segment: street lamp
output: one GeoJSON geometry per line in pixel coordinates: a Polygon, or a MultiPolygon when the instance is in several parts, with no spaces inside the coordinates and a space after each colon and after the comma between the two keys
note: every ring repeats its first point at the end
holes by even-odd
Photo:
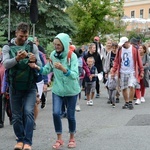
{"type": "Polygon", "coordinates": [[[120,40],[121,32],[121,20],[122,14],[121,5],[122,7],[121,3],[122,5],[121,0],[118,0],[119,6],[119,15],[118,13],[119,19],[119,37],[118,37],[120,40]]]}
{"type": "Polygon", "coordinates": [[[11,6],[11,0],[9,0],[9,5],[8,18],[8,42],[10,42],[10,18],[11,6]]]}

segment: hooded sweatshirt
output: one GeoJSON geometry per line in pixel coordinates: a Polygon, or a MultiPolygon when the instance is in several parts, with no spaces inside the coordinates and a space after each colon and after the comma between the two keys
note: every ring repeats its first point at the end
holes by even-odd
{"type": "Polygon", "coordinates": [[[51,73],[49,72],[53,72],[54,74],[54,80],[52,88],[52,92],[57,95],[60,96],[73,96],[79,94],[81,90],[79,84],[79,80],[78,65],[78,61],[77,57],[75,53],[72,53],[71,58],[70,65],[67,60],[67,54],[68,56],[70,38],[67,34],[63,33],[59,33],[55,38],[55,39],[59,39],[63,45],[64,49],[59,56],[57,55],[56,50],[52,51],[51,55],[50,56],[50,62],[45,65],[45,66],[41,68],[40,73],[44,74],[45,75],[51,73]],[[68,72],[69,73],[65,74],[60,70],[54,67],[53,64],[56,62],[60,62],[68,71],[68,72]]]}

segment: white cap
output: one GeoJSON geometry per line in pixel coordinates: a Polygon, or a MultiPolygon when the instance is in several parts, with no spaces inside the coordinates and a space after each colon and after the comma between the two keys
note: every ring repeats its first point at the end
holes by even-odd
{"type": "Polygon", "coordinates": [[[120,40],[119,44],[117,45],[121,46],[126,42],[128,42],[129,41],[127,37],[121,37],[120,40]]]}

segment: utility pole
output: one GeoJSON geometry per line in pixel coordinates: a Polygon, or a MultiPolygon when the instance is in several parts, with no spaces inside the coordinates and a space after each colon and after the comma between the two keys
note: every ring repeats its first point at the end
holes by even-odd
{"type": "Polygon", "coordinates": [[[11,0],[9,0],[9,5],[8,18],[8,42],[10,42],[10,20],[11,8],[11,0]]]}
{"type": "Polygon", "coordinates": [[[119,28],[119,36],[118,37],[120,41],[121,33],[121,24],[122,10],[122,0],[118,0],[119,6],[119,11],[118,9],[119,13],[118,15],[119,17],[119,26],[118,24],[119,28]]]}

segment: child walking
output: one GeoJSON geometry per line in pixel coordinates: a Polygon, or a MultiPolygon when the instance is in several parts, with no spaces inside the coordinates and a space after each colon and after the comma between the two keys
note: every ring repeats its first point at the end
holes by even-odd
{"type": "MultiPolygon", "coordinates": [[[[81,48],[76,48],[78,49],[75,49],[74,53],[76,54],[78,59],[78,63],[79,77],[79,83],[81,88],[82,86],[82,84],[85,73],[86,73],[87,77],[91,76],[90,75],[90,71],[83,57],[82,56],[83,51],[82,50],[81,48]]],[[[79,99],[77,100],[76,111],[79,112],[81,110],[80,105],[81,95],[81,91],[79,94],[79,99]]]]}
{"type": "Polygon", "coordinates": [[[91,74],[88,78],[88,76],[89,75],[85,74],[85,85],[87,100],[87,104],[88,106],[92,106],[93,104],[93,99],[95,94],[96,84],[97,70],[95,66],[94,65],[95,61],[93,57],[88,57],[87,60],[87,64],[91,74]]]}
{"type": "Polygon", "coordinates": [[[117,84],[118,80],[117,82],[117,76],[113,77],[110,76],[112,75],[109,75],[107,80],[106,85],[108,87],[108,91],[110,103],[111,103],[113,108],[115,108],[115,102],[116,102],[115,98],[117,90],[117,84]]]}

